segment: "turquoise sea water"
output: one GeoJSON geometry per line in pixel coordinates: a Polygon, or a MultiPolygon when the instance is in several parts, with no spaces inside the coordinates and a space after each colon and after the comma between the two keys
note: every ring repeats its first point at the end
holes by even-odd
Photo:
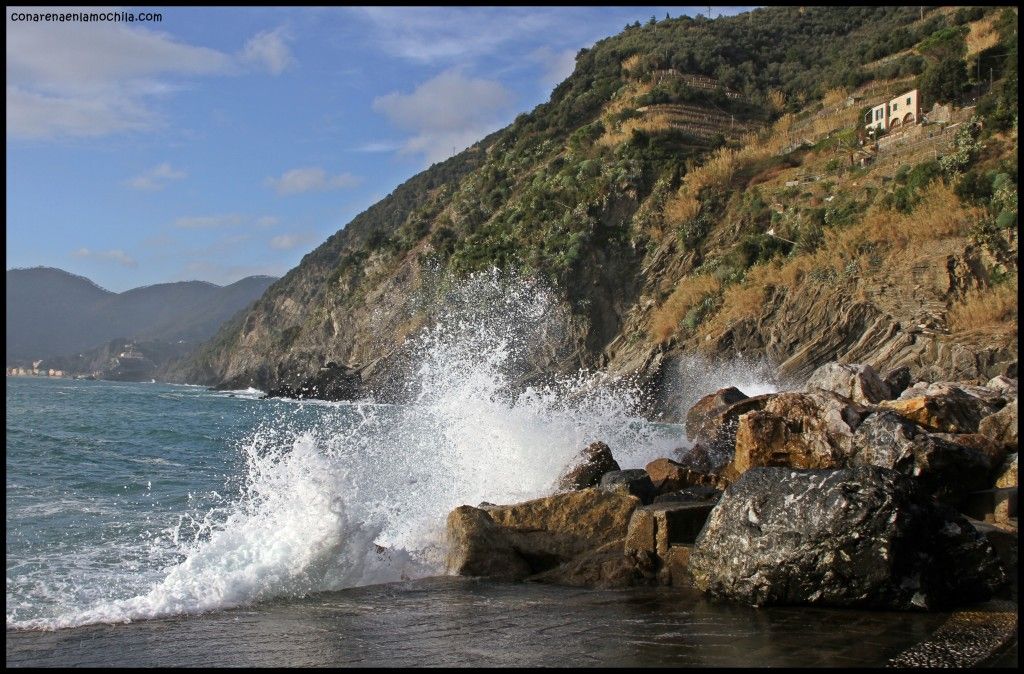
{"type": "Polygon", "coordinates": [[[132,596],[159,578],[161,568],[181,560],[184,538],[197,532],[197,523],[236,496],[240,464],[235,442],[260,412],[259,407],[283,406],[281,402],[252,400],[252,396],[210,392],[198,387],[35,378],[6,378],[7,625],[40,624],[102,601],[132,596]]]}
{"type": "Polygon", "coordinates": [[[453,506],[482,501],[514,502],[551,493],[556,478],[577,450],[596,438],[610,441],[623,465],[636,467],[680,441],[678,427],[654,424],[629,414],[630,399],[611,394],[576,396],[571,404],[551,391],[531,391],[512,399],[495,393],[502,380],[480,368],[432,382],[431,394],[410,406],[260,400],[258,390],[226,392],[188,386],[33,378],[7,378],[7,627],[17,629],[48,629],[199,613],[318,592],[443,573],[443,522],[453,506]]]}

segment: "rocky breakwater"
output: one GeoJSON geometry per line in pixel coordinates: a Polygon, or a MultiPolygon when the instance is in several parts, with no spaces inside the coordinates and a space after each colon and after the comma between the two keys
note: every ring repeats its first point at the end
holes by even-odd
{"type": "Polygon", "coordinates": [[[640,585],[693,586],[712,595],[753,604],[809,604],[909,610],[947,608],[984,600],[1005,590],[1017,567],[1017,381],[1004,375],[986,382],[911,382],[908,370],[880,374],[865,365],[831,363],[814,372],[803,389],[749,397],[733,387],[706,395],[685,415],[689,446],[639,469],[621,469],[608,446],[599,442],[584,449],[558,482],[560,493],[521,504],[462,506],[448,516],[449,571],[455,574],[600,587],[640,585]]]}

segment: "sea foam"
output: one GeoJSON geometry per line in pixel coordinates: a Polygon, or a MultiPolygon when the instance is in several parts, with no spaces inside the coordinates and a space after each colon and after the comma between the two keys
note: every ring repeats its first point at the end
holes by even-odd
{"type": "Polygon", "coordinates": [[[174,546],[179,561],[163,569],[161,578],[137,596],[103,601],[47,619],[9,622],[7,626],[50,629],[100,622],[119,622],[228,608],[275,597],[290,596],[443,573],[443,526],[448,512],[456,506],[481,502],[510,503],[553,493],[557,479],[583,447],[596,439],[608,443],[622,468],[639,467],[683,443],[681,427],[649,422],[639,415],[645,393],[634,384],[585,370],[535,386],[519,385],[553,332],[565,329],[566,317],[547,289],[523,278],[493,272],[480,274],[445,294],[431,325],[409,343],[411,404],[394,406],[357,403],[312,407],[301,404],[276,408],[238,443],[245,465],[233,500],[161,537],[160,545],[174,546]]]}

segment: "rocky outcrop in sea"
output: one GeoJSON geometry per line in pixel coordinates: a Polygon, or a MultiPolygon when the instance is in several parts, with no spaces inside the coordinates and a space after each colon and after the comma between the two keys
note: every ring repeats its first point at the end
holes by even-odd
{"type": "Polygon", "coordinates": [[[879,374],[870,365],[829,363],[815,371],[802,389],[750,397],[734,387],[707,394],[683,414],[689,445],[640,469],[621,469],[608,445],[597,441],[583,450],[558,481],[560,493],[520,504],[461,506],[448,516],[448,568],[452,574],[597,587],[664,585],[694,587],[711,595],[755,605],[803,604],[900,610],[946,609],[985,600],[1004,592],[1017,567],[1017,381],[1004,375],[985,382],[910,382],[908,370],[879,374]]]}

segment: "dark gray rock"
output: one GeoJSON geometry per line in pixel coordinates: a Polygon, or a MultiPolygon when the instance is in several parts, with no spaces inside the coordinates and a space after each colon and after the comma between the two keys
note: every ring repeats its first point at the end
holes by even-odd
{"type": "Polygon", "coordinates": [[[659,495],[654,498],[653,503],[689,502],[706,501],[717,501],[723,492],[713,487],[704,485],[694,485],[675,491],[659,495]]]}
{"type": "Polygon", "coordinates": [[[359,371],[333,362],[329,362],[313,375],[294,385],[283,384],[269,390],[264,398],[317,399],[321,400],[338,401],[358,400],[363,394],[362,378],[359,371]]]}
{"type": "Polygon", "coordinates": [[[932,433],[890,410],[879,410],[867,416],[854,434],[854,452],[849,465],[886,467],[916,478],[927,492],[947,502],[958,503],[968,492],[989,487],[993,470],[1003,458],[997,447],[978,434],[954,434],[932,433]]]}
{"type": "Polygon", "coordinates": [[[888,386],[891,397],[897,397],[912,384],[913,379],[911,369],[907,366],[901,366],[886,373],[882,380],[888,386]]]}
{"type": "Polygon", "coordinates": [[[714,415],[732,404],[748,399],[747,395],[735,387],[727,387],[705,396],[699,400],[687,411],[685,419],[685,430],[689,438],[706,437],[714,434],[715,426],[713,422],[709,423],[714,415]]]}
{"type": "Polygon", "coordinates": [[[638,497],[645,504],[651,503],[657,489],[644,469],[628,469],[608,472],[600,479],[600,489],[607,492],[632,495],[638,497]]]}
{"type": "Polygon", "coordinates": [[[688,566],[697,587],[712,594],[754,604],[813,604],[910,610],[950,607],[987,599],[1006,579],[992,547],[955,510],[935,504],[914,480],[884,467],[859,467],[839,470],[795,470],[784,468],[755,468],[748,471],[725,492],[697,540],[688,566]]]}
{"type": "Polygon", "coordinates": [[[603,442],[597,441],[582,450],[573,464],[559,482],[559,488],[571,490],[580,489],[596,486],[604,474],[611,471],[618,471],[620,467],[613,457],[610,448],[603,442]]]}
{"type": "Polygon", "coordinates": [[[914,464],[913,440],[926,432],[921,427],[890,410],[880,410],[869,414],[858,427],[853,436],[854,452],[851,461],[851,465],[872,465],[893,469],[908,475],[913,474],[914,464]]]}

